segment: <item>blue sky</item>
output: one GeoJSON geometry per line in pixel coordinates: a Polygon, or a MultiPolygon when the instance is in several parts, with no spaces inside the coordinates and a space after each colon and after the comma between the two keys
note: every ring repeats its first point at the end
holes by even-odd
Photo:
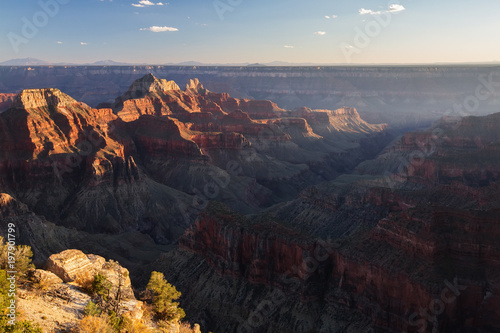
{"type": "Polygon", "coordinates": [[[162,64],[171,62],[196,61],[208,63],[269,62],[273,61],[327,63],[341,64],[350,63],[423,63],[448,62],[479,62],[500,61],[500,44],[497,40],[500,33],[500,0],[457,0],[453,1],[407,0],[384,1],[368,0],[190,0],[171,0],[167,2],[158,0],[43,0],[39,1],[23,0],[10,1],[0,0],[0,61],[16,58],[32,57],[54,62],[69,62],[82,63],[108,59],[125,62],[162,64]]]}

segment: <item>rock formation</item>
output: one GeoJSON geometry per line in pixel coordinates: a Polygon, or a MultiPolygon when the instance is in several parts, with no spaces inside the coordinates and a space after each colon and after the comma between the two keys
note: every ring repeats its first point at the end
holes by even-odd
{"type": "Polygon", "coordinates": [[[93,279],[96,274],[100,274],[106,277],[112,285],[110,292],[111,297],[116,298],[116,294],[120,291],[121,299],[126,300],[135,300],[135,299],[128,270],[117,263],[113,261],[107,261],[102,257],[93,254],[85,255],[81,250],[70,249],[57,254],[51,255],[45,264],[46,270],[54,274],[64,282],[79,282],[93,279]]]}
{"type": "Polygon", "coordinates": [[[46,264],[46,269],[59,277],[65,282],[71,282],[83,275],[88,275],[92,276],[97,273],[96,268],[86,255],[82,252],[78,250],[67,250],[57,254],[50,256],[46,264]]]}

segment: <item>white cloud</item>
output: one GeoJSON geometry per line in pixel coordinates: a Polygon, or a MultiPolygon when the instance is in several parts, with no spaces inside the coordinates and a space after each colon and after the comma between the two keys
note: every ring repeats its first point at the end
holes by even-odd
{"type": "Polygon", "coordinates": [[[368,15],[366,14],[373,15],[378,15],[386,13],[394,13],[403,11],[406,9],[403,5],[397,4],[391,4],[390,6],[389,4],[389,9],[386,11],[374,11],[370,9],[361,8],[359,11],[359,14],[362,15],[368,15]]]}
{"type": "Polygon", "coordinates": [[[149,0],[140,0],[139,3],[136,4],[136,3],[131,4],[132,6],[142,8],[148,6],[156,6],[154,5],[161,6],[168,5],[168,3],[159,2],[155,3],[149,0]]]}
{"type": "Polygon", "coordinates": [[[285,45],[282,47],[292,49],[295,47],[291,45],[285,45]]]}
{"type": "Polygon", "coordinates": [[[320,35],[321,36],[326,35],[326,32],[322,31],[321,31],[314,32],[314,35],[320,35]]]}
{"type": "Polygon", "coordinates": [[[337,15],[331,15],[331,18],[334,19],[338,17],[337,15]]]}
{"type": "Polygon", "coordinates": [[[370,14],[371,15],[377,15],[382,14],[382,11],[375,11],[368,9],[361,8],[359,11],[359,14],[362,15],[370,14]]]}
{"type": "Polygon", "coordinates": [[[160,32],[170,32],[179,31],[177,28],[164,26],[163,27],[157,26],[151,26],[153,27],[146,28],[142,28],[139,30],[143,31],[160,32]]]}
{"type": "Polygon", "coordinates": [[[57,41],[57,44],[63,44],[63,42],[61,41],[57,41]]]}
{"type": "Polygon", "coordinates": [[[84,42],[80,42],[81,45],[88,45],[88,43],[84,42]]]}
{"type": "Polygon", "coordinates": [[[325,16],[326,19],[330,19],[330,16],[325,16]]]}
{"type": "Polygon", "coordinates": [[[406,9],[403,5],[397,4],[391,4],[389,7],[389,11],[392,12],[397,12],[404,11],[406,9]]]}
{"type": "Polygon", "coordinates": [[[328,19],[334,19],[338,17],[337,15],[332,15],[330,16],[326,15],[325,18],[328,19]]]}

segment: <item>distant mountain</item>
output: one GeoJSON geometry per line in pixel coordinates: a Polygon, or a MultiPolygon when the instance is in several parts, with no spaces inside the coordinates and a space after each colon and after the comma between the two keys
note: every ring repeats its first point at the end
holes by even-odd
{"type": "Polygon", "coordinates": [[[166,66],[246,66],[250,64],[248,63],[205,63],[194,61],[184,61],[186,62],[173,63],[169,63],[163,64],[166,66]]]}
{"type": "Polygon", "coordinates": [[[246,66],[251,67],[274,66],[306,66],[323,65],[325,64],[301,63],[292,63],[276,61],[267,63],[206,63],[195,61],[187,61],[174,63],[174,62],[162,64],[144,63],[134,63],[118,62],[110,59],[97,61],[92,63],[82,63],[60,62],[51,62],[33,58],[21,58],[17,59],[13,59],[2,62],[0,62],[0,66],[129,66],[152,65],[177,66],[246,66]]]}
{"type": "Polygon", "coordinates": [[[202,66],[207,64],[205,64],[200,62],[194,61],[184,61],[186,62],[174,63],[170,63],[167,65],[171,65],[188,66],[202,66]]]}
{"type": "Polygon", "coordinates": [[[58,66],[123,66],[144,65],[148,65],[145,63],[140,64],[136,64],[121,62],[117,62],[113,60],[107,59],[109,60],[102,60],[91,63],[86,63],[80,64],[68,62],[60,62],[56,63],[54,62],[50,62],[34,58],[21,58],[19,59],[13,59],[6,61],[0,62],[0,66],[49,66],[53,65],[58,66]]]}
{"type": "Polygon", "coordinates": [[[0,63],[0,66],[39,66],[50,65],[51,63],[38,59],[34,58],[28,58],[30,57],[26,58],[13,59],[3,62],[0,63]]]}
{"type": "Polygon", "coordinates": [[[88,63],[88,65],[105,66],[125,66],[134,65],[136,64],[122,62],[118,62],[111,60],[107,59],[109,60],[103,60],[92,63],[88,63]]]}
{"type": "MultiPolygon", "coordinates": [[[[276,61],[261,63],[211,63],[209,62],[205,63],[197,61],[170,62],[168,63],[136,63],[118,62],[110,59],[97,61],[92,63],[50,62],[29,57],[8,60],[0,63],[0,66],[146,66],[150,65],[171,66],[215,66],[240,67],[244,66],[251,67],[297,67],[320,66],[324,67],[329,66],[346,66],[346,64],[338,63],[299,63],[280,61],[276,61]]],[[[353,67],[380,66],[424,66],[437,65],[441,66],[494,65],[500,64],[500,61],[491,61],[493,62],[471,63],[441,63],[427,64],[423,63],[419,64],[392,63],[366,64],[352,64],[353,67]]]]}
{"type": "Polygon", "coordinates": [[[267,66],[267,65],[259,63],[252,63],[254,64],[249,64],[246,66],[251,67],[263,67],[267,66]]]}

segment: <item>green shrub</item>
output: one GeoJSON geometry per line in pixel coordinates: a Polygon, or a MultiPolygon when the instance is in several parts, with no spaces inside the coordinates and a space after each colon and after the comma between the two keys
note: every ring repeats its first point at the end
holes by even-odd
{"type": "Polygon", "coordinates": [[[11,271],[17,271],[19,276],[24,276],[29,269],[34,268],[34,266],[31,261],[33,255],[32,251],[30,247],[26,245],[18,245],[13,247],[13,248],[6,243],[3,237],[0,237],[0,269],[11,271]],[[9,253],[14,254],[15,262],[13,267],[9,267],[9,253]]]}
{"type": "Polygon", "coordinates": [[[183,309],[179,307],[179,302],[173,302],[181,297],[181,293],[165,279],[163,273],[153,271],[146,289],[152,293],[152,300],[153,310],[158,318],[161,320],[165,320],[169,321],[180,320],[185,317],[185,313],[183,309]]]}
{"type": "Polygon", "coordinates": [[[107,300],[109,296],[110,291],[112,287],[112,283],[108,281],[107,277],[101,274],[96,274],[92,283],[91,288],[91,293],[94,295],[100,296],[105,300],[107,300]]]}
{"type": "Polygon", "coordinates": [[[102,311],[94,302],[90,301],[89,301],[86,306],[84,310],[85,315],[90,316],[100,316],[100,315],[102,311]]]}
{"type": "Polygon", "coordinates": [[[43,331],[39,325],[30,321],[24,320],[26,321],[18,321],[13,325],[1,325],[0,328],[0,333],[43,333],[43,331]]]}
{"type": "Polygon", "coordinates": [[[123,316],[121,316],[117,315],[117,313],[113,311],[109,311],[108,316],[110,325],[111,325],[116,332],[121,332],[123,328],[129,325],[129,323],[130,319],[123,316]]]}

